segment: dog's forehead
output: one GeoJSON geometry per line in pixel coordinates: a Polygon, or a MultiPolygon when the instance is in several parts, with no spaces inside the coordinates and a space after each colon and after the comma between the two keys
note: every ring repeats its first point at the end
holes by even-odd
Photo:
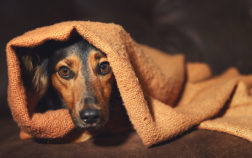
{"type": "Polygon", "coordinates": [[[87,56],[92,48],[93,50],[94,48],[94,47],[84,40],[79,41],[74,43],[69,44],[67,42],[66,45],[61,48],[59,48],[59,49],[55,51],[55,55],[58,56],[62,56],[64,58],[66,57],[74,54],[82,56],[87,56]]]}
{"type": "Polygon", "coordinates": [[[89,44],[87,41],[83,40],[78,40],[80,41],[70,42],[66,42],[52,52],[52,55],[51,62],[54,66],[59,62],[69,57],[74,55],[79,57],[82,60],[80,61],[85,61],[89,55],[90,51],[96,48],[89,44]]]}
{"type": "Polygon", "coordinates": [[[81,39],[83,40],[73,41],[75,42],[70,41],[66,42],[53,52],[53,56],[50,60],[50,66],[54,71],[51,72],[55,74],[55,70],[57,71],[60,66],[64,65],[63,63],[70,66],[71,68],[71,65],[79,65],[78,68],[80,70],[79,72],[83,74],[85,79],[87,81],[94,77],[94,72],[96,68],[98,62],[96,61],[102,61],[99,59],[106,57],[106,54],[102,52],[86,41],[87,40],[81,39]]]}

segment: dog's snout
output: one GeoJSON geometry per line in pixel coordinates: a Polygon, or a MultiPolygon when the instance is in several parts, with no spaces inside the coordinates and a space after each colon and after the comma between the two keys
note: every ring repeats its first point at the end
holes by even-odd
{"type": "Polygon", "coordinates": [[[97,101],[95,97],[88,97],[84,98],[84,104],[88,105],[91,104],[97,104],[97,101]]]}
{"type": "Polygon", "coordinates": [[[83,121],[88,124],[96,123],[99,119],[100,117],[99,110],[93,109],[85,109],[81,111],[80,112],[80,116],[83,121]]]}

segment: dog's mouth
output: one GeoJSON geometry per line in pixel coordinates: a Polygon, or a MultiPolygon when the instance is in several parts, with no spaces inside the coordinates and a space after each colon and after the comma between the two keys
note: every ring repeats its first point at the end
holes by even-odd
{"type": "Polygon", "coordinates": [[[75,120],[74,123],[76,126],[77,127],[85,129],[98,129],[103,127],[106,123],[106,121],[102,120],[99,121],[94,123],[86,123],[83,121],[81,121],[74,119],[75,120]]]}

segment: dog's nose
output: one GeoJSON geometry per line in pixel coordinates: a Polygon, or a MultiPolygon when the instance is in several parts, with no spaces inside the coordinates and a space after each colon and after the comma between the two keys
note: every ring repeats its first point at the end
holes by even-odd
{"type": "Polygon", "coordinates": [[[94,123],[98,121],[100,116],[99,114],[99,110],[93,109],[85,109],[81,111],[80,110],[80,114],[79,112],[81,118],[85,123],[90,124],[94,123]]]}

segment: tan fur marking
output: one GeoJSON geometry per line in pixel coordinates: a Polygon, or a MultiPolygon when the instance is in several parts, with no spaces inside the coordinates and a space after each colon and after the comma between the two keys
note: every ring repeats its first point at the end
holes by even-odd
{"type": "Polygon", "coordinates": [[[76,105],[79,105],[81,101],[83,92],[85,88],[85,79],[82,73],[79,72],[81,72],[82,64],[80,58],[76,55],[72,55],[60,61],[56,66],[56,71],[62,66],[66,66],[70,68],[75,74],[74,78],[69,80],[64,79],[60,77],[58,73],[53,74],[52,77],[52,83],[53,85],[62,96],[65,102],[67,107],[73,112],[73,115],[77,116],[80,114],[76,113],[75,107],[76,109],[76,105]]]}
{"type": "Polygon", "coordinates": [[[94,92],[99,103],[99,107],[96,108],[102,109],[101,110],[105,115],[109,113],[109,104],[111,92],[113,84],[112,76],[112,72],[103,76],[96,73],[96,68],[98,64],[102,62],[107,61],[107,57],[102,53],[101,52],[96,50],[92,50],[90,53],[88,60],[89,69],[92,70],[90,74],[91,82],[93,89],[94,92]]]}
{"type": "Polygon", "coordinates": [[[87,130],[83,132],[78,138],[73,141],[74,143],[78,143],[83,142],[89,140],[92,136],[87,130]]]}

